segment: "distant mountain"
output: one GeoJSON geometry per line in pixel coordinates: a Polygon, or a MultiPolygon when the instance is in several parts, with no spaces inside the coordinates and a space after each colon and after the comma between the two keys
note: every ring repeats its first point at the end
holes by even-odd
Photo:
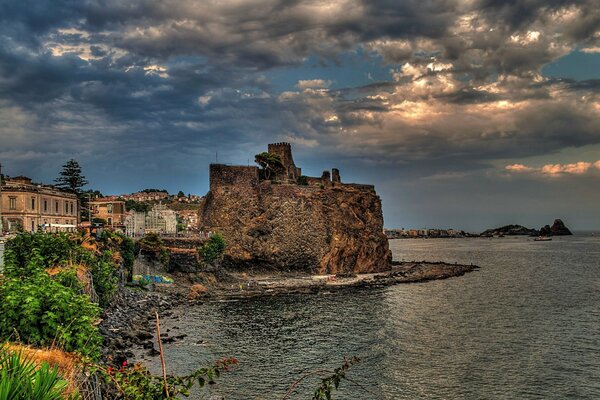
{"type": "Polygon", "coordinates": [[[565,225],[561,219],[555,219],[555,220],[552,226],[546,225],[540,229],[539,236],[553,236],[572,235],[572,233],[565,225]]]}
{"type": "Polygon", "coordinates": [[[482,236],[492,236],[507,235],[512,236],[516,235],[537,236],[538,232],[537,230],[528,228],[520,225],[514,225],[513,224],[493,229],[489,229],[485,231],[480,234],[482,236]]]}

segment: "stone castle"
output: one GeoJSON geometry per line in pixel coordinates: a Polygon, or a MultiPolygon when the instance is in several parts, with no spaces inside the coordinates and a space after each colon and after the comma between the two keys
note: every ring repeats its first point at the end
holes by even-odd
{"type": "Polygon", "coordinates": [[[199,211],[200,229],[222,233],[228,245],[223,262],[226,267],[248,270],[256,269],[309,271],[315,273],[349,273],[383,271],[390,267],[391,256],[387,239],[383,233],[383,216],[380,197],[376,194],[374,186],[341,183],[339,170],[325,171],[321,177],[304,177],[300,168],[294,164],[290,143],[277,143],[268,145],[268,152],[280,156],[284,169],[273,179],[261,179],[260,169],[255,166],[232,166],[221,164],[210,164],[210,190],[204,198],[199,211]]]}
{"type": "MultiPolygon", "coordinates": [[[[278,143],[268,144],[268,153],[279,157],[283,165],[283,171],[275,176],[271,181],[275,183],[291,185],[299,185],[323,188],[342,187],[342,186],[371,191],[374,191],[374,186],[370,185],[352,184],[342,184],[339,169],[324,170],[321,177],[311,177],[302,175],[302,169],[295,164],[292,154],[291,144],[286,142],[278,143]]],[[[218,187],[227,186],[236,186],[240,188],[249,187],[255,187],[261,182],[259,170],[258,166],[234,166],[222,164],[210,164],[210,190],[214,190],[218,187]]]]}

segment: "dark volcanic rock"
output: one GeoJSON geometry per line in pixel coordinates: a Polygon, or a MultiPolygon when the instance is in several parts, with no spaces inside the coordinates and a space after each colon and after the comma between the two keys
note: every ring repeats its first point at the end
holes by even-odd
{"type": "Polygon", "coordinates": [[[372,186],[348,185],[329,187],[272,184],[268,181],[234,185],[211,185],[211,190],[205,198],[200,213],[203,229],[221,232],[228,244],[223,265],[232,268],[261,268],[277,270],[302,270],[317,273],[370,272],[386,270],[390,267],[391,256],[387,239],[383,233],[383,219],[381,201],[372,186]]]}
{"type": "Polygon", "coordinates": [[[546,225],[540,229],[540,236],[555,236],[568,235],[572,235],[572,233],[565,225],[561,219],[555,219],[555,220],[552,226],[546,225]]]}
{"type": "Polygon", "coordinates": [[[520,225],[508,225],[493,229],[489,229],[485,231],[480,234],[482,236],[488,236],[509,235],[509,236],[516,235],[538,236],[538,231],[534,229],[530,229],[520,225]]]}

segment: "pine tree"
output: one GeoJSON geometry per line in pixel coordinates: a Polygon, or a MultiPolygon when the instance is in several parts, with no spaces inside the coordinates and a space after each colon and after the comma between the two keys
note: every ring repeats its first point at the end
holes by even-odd
{"type": "Polygon", "coordinates": [[[55,181],[57,185],[56,186],[64,190],[69,191],[73,193],[80,194],[82,187],[88,184],[88,182],[82,174],[82,170],[79,164],[76,160],[72,159],[64,164],[60,173],[60,177],[58,177],[55,181]]]}

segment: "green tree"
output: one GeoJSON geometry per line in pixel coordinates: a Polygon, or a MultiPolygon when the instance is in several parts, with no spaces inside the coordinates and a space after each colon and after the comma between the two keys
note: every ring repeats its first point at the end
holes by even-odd
{"type": "Polygon", "coordinates": [[[64,164],[60,173],[60,175],[55,181],[57,185],[56,186],[64,190],[66,190],[76,194],[81,194],[81,188],[89,183],[88,182],[82,173],[82,169],[77,161],[73,159],[71,159],[64,164]]]}
{"type": "Polygon", "coordinates": [[[183,191],[180,190],[177,195],[178,198],[181,198],[186,197],[183,191]]]}
{"type": "Polygon", "coordinates": [[[223,237],[219,233],[215,233],[201,246],[199,247],[198,251],[204,261],[208,263],[212,263],[217,260],[221,258],[225,251],[227,245],[223,237]]]}
{"type": "Polygon", "coordinates": [[[265,180],[266,179],[270,179],[272,175],[276,175],[284,171],[284,167],[280,157],[277,155],[266,152],[259,153],[255,157],[255,161],[263,170],[265,180]]]}

